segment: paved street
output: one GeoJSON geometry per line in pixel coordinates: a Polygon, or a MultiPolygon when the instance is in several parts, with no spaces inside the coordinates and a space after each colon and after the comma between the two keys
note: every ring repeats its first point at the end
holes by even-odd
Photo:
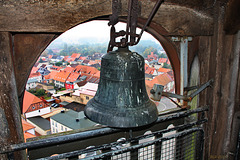
{"type": "Polygon", "coordinates": [[[158,112],[159,112],[170,109],[178,107],[172,102],[172,101],[165,97],[162,97],[160,102],[159,103],[157,107],[158,108],[158,112]]]}

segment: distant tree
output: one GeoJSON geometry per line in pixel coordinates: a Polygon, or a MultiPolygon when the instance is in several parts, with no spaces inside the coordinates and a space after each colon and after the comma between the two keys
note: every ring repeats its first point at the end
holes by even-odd
{"type": "Polygon", "coordinates": [[[36,89],[36,91],[35,95],[38,97],[44,96],[46,94],[44,89],[36,89]]]}
{"type": "Polygon", "coordinates": [[[172,69],[171,65],[170,65],[166,63],[164,63],[163,66],[163,68],[172,69]]]}
{"type": "Polygon", "coordinates": [[[43,62],[42,58],[40,58],[39,63],[43,63],[44,61],[43,62]]]}
{"type": "Polygon", "coordinates": [[[62,62],[56,62],[55,65],[57,66],[61,66],[62,64],[62,62]]]}
{"type": "Polygon", "coordinates": [[[46,58],[48,51],[46,50],[42,52],[42,56],[45,56],[46,58]]]}
{"type": "Polygon", "coordinates": [[[143,53],[143,57],[145,57],[145,58],[152,53],[151,52],[155,53],[153,54],[157,54],[157,49],[152,47],[148,47],[148,49],[147,47],[143,53]]]}
{"type": "Polygon", "coordinates": [[[50,48],[48,51],[49,56],[50,55],[54,54],[54,53],[50,48]]]}
{"type": "Polygon", "coordinates": [[[36,89],[30,89],[27,91],[33,94],[35,94],[36,93],[36,89]]]}
{"type": "Polygon", "coordinates": [[[166,54],[162,53],[160,55],[159,53],[159,58],[168,58],[166,54]]]}
{"type": "Polygon", "coordinates": [[[67,88],[63,88],[59,89],[59,91],[67,90],[65,89],[67,88]]]}

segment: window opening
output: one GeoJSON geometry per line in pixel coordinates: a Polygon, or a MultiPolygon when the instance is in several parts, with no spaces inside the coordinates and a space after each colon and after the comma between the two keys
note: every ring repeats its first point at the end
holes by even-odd
{"type": "MultiPolygon", "coordinates": [[[[39,98],[38,100],[44,103],[42,106],[43,110],[37,114],[46,115],[54,113],[54,116],[49,117],[52,121],[52,125],[57,127],[57,123],[54,124],[54,120],[57,121],[57,115],[65,116],[71,112],[77,112],[77,109],[69,109],[64,112],[56,111],[68,105],[65,102],[71,103],[76,102],[82,105],[86,105],[87,102],[93,98],[97,90],[97,86],[100,80],[101,58],[107,51],[107,47],[109,40],[110,29],[107,25],[108,21],[91,21],[75,27],[65,32],[51,43],[41,55],[33,67],[29,77],[34,83],[31,85],[26,86],[26,92],[30,93],[32,97],[39,98]],[[51,107],[53,103],[58,104],[58,107],[51,107]],[[84,101],[82,100],[86,97],[84,101]]],[[[146,32],[144,32],[141,40],[138,45],[129,47],[131,51],[141,54],[145,60],[145,81],[148,94],[155,83],[163,83],[165,91],[175,93],[174,75],[169,58],[160,43],[151,35],[146,32]],[[162,82],[163,76],[167,81],[162,82]]],[[[159,112],[176,107],[176,105],[166,98],[162,98],[160,102],[155,102],[159,112]]],[[[119,23],[115,26],[117,31],[126,27],[126,23],[119,23]]],[[[75,129],[67,126],[58,132],[72,130],[75,129]]],[[[90,126],[94,126],[97,124],[92,122],[91,121],[90,126]]],[[[27,98],[26,93],[24,98],[27,98]]],[[[56,129],[51,132],[56,132],[56,129]]]]}

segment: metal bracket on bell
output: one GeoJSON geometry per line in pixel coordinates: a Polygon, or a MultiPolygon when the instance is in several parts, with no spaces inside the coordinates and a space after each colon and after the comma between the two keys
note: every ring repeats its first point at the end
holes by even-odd
{"type": "Polygon", "coordinates": [[[191,101],[192,101],[193,98],[208,87],[212,87],[214,80],[212,79],[207,82],[201,85],[202,86],[197,86],[189,87],[185,89],[186,92],[194,89],[198,89],[191,94],[189,95],[180,95],[168,92],[164,92],[163,90],[163,86],[159,84],[154,84],[153,88],[150,91],[151,94],[150,97],[152,100],[159,101],[161,100],[161,96],[167,97],[168,98],[175,103],[178,107],[183,108],[189,108],[188,104],[187,103],[191,101]],[[184,105],[180,105],[171,99],[170,97],[180,99],[184,101],[183,104],[184,105]]]}
{"type": "Polygon", "coordinates": [[[150,96],[151,99],[155,101],[160,101],[161,99],[162,94],[164,87],[163,85],[158,84],[154,84],[153,89],[150,90],[151,95],[150,96]]]}

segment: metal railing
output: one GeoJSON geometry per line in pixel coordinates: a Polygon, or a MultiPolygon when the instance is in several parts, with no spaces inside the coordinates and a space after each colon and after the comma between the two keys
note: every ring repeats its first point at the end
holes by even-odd
{"type": "Polygon", "coordinates": [[[60,136],[47,138],[19,144],[15,144],[8,146],[8,150],[1,150],[0,154],[10,154],[16,151],[27,149],[27,153],[30,159],[83,159],[126,159],[124,160],[133,159],[143,160],[146,159],[159,159],[163,160],[168,159],[202,159],[202,154],[204,138],[204,133],[200,125],[206,122],[207,119],[202,118],[197,121],[186,124],[184,124],[183,118],[191,115],[195,113],[203,113],[208,110],[208,106],[190,110],[181,110],[165,114],[160,116],[154,125],[143,128],[139,130],[127,130],[108,128],[103,128],[76,133],[60,136]],[[175,127],[164,129],[162,128],[167,128],[171,124],[175,125],[175,127]],[[52,156],[54,152],[58,155],[52,156]],[[147,131],[147,134],[142,134],[147,131]],[[97,140],[101,140],[98,143],[97,140]]]}

